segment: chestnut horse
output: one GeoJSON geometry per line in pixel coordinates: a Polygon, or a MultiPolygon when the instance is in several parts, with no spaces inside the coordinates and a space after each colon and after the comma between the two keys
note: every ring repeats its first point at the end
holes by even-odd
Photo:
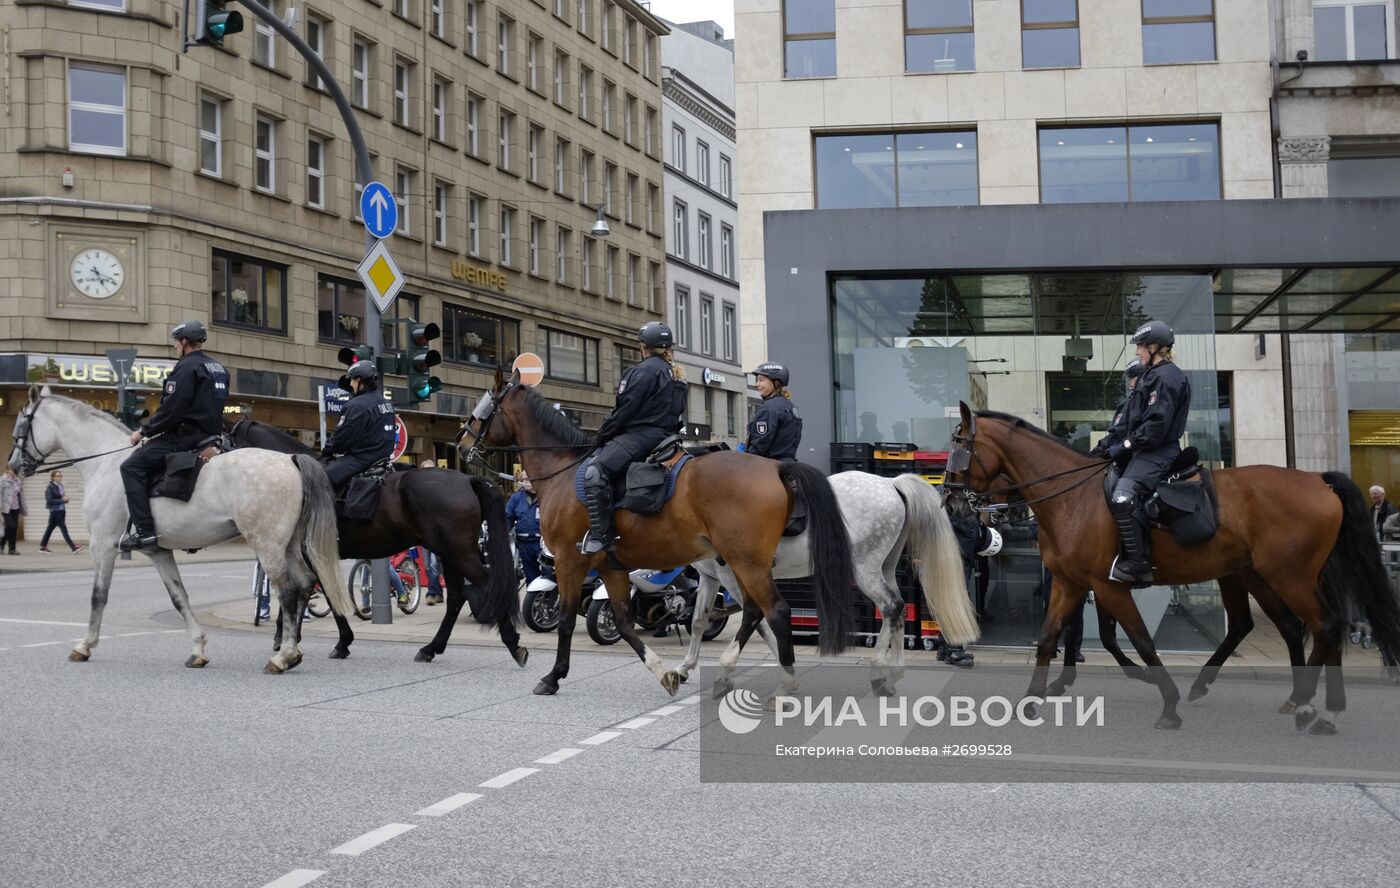
{"type": "Polygon", "coordinates": [[[516,451],[539,497],[542,536],[554,556],[561,608],[557,661],[533,693],[557,694],[559,681],[568,675],[571,643],[584,576],[595,569],[604,581],[620,633],[669,694],[675,695],[685,676],[665,668],[661,658],[639,639],[631,619],[629,568],[661,568],[719,558],[736,574],[744,599],[743,620],[733,643],[722,653],[715,691],[718,696],[733,688],[732,674],[741,650],[763,618],[776,640],[782,669],[778,694],[790,694],[797,687],[789,607],[774,587],[772,572],[777,546],[798,497],[808,508],[808,534],[817,599],[820,653],[831,654],[845,650],[852,628],[853,564],[848,536],[833,491],[824,473],[800,463],[783,463],[738,452],[719,452],[693,458],[678,475],[673,496],[657,514],[641,515],[620,509],[616,519],[620,540],[615,553],[584,557],[576,548],[589,526],[586,510],[575,493],[576,468],[598,444],[514,375],[506,382],[498,370],[496,386],[482,397],[462,433],[475,439],[471,449],[516,451]]]}
{"type": "MultiPolygon", "coordinates": [[[[1356,485],[1340,472],[1318,474],[1269,466],[1250,466],[1213,472],[1219,504],[1220,528],[1210,542],[1184,549],[1159,529],[1151,533],[1156,581],[1161,584],[1185,584],[1225,578],[1237,602],[1243,592],[1272,593],[1305,624],[1313,639],[1312,650],[1289,699],[1299,730],[1311,724],[1314,734],[1335,734],[1337,715],[1346,707],[1341,671],[1343,613],[1353,605],[1371,621],[1383,663],[1393,676],[1400,672],[1400,601],[1388,582],[1365,500],[1356,485]],[[1323,664],[1327,669],[1326,706],[1320,717],[1312,704],[1323,664]]],[[[1027,502],[1036,504],[1042,559],[1053,577],[1051,598],[1037,648],[1037,663],[1026,695],[1045,697],[1050,658],[1064,623],[1092,587],[1099,606],[1121,624],[1160,690],[1164,702],[1158,728],[1178,728],[1178,690],[1161,662],[1127,585],[1107,579],[1119,541],[1097,477],[1105,462],[1074,450],[1058,439],[1016,417],[992,412],[973,413],[963,403],[948,472],[950,480],[984,492],[1001,473],[1007,475],[1027,502]]],[[[1064,664],[1063,687],[1074,680],[1074,656],[1068,655],[1064,664]]]]}

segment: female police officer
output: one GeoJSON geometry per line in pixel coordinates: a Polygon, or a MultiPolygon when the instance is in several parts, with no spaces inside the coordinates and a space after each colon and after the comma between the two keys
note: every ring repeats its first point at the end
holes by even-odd
{"type": "Polygon", "coordinates": [[[687,392],[683,370],[673,364],[673,333],[665,324],[653,320],[640,327],[638,338],[643,360],[625,370],[619,382],[615,407],[599,429],[597,440],[601,446],[585,469],[584,488],[591,527],[578,549],[583,555],[592,555],[613,550],[616,544],[612,495],[612,479],[632,462],[643,458],[665,438],[678,432],[686,412],[687,392]]]}
{"type": "Polygon", "coordinates": [[[1161,321],[1149,321],[1138,328],[1131,338],[1139,358],[1147,368],[1127,402],[1123,423],[1124,439],[1108,447],[1107,456],[1114,461],[1126,454],[1129,460],[1113,492],[1110,507],[1119,531],[1121,552],[1111,570],[1110,578],[1115,581],[1149,585],[1153,579],[1146,538],[1135,514],[1143,498],[1153,493],[1182,451],[1178,442],[1185,430],[1191,397],[1190,385],[1183,371],[1172,362],[1173,330],[1161,321]]]}
{"type": "Polygon", "coordinates": [[[372,362],[361,360],[351,365],[340,381],[342,387],[352,391],[354,396],[345,404],[337,426],[322,449],[322,458],[332,459],[325,469],[336,491],[342,490],[355,475],[367,469],[375,463],[392,455],[396,438],[396,420],[393,405],[380,394],[378,372],[372,362]]]}
{"type": "Polygon", "coordinates": [[[783,364],[766,361],[750,374],[756,377],[755,387],[762,399],[748,426],[748,439],[743,448],[745,452],[784,461],[795,461],[801,437],[802,421],[791,401],[791,394],[786,387],[789,381],[789,372],[783,364]]]}

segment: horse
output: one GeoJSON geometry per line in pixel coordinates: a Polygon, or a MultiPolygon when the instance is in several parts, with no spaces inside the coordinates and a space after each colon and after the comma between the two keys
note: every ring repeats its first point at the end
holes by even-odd
{"type": "MultiPolygon", "coordinates": [[[[952,644],[968,644],[978,637],[976,614],[966,591],[960,551],[939,491],[918,475],[908,474],[892,479],[857,471],[839,473],[828,478],[850,539],[857,586],[883,615],[872,664],[871,691],[882,696],[894,695],[897,679],[903,675],[904,602],[895,577],[900,556],[909,547],[930,612],[938,621],[944,637],[952,644]]],[[[732,570],[717,560],[709,559],[694,563],[701,579],[686,658],[677,669],[684,677],[698,664],[703,631],[720,587],[738,589],[732,570]]],[[[806,532],[781,539],[772,575],[779,579],[799,579],[812,574],[810,543],[806,532]]]]}
{"type": "MultiPolygon", "coordinates": [[[[415,653],[416,662],[429,662],[444,652],[454,625],[467,599],[464,578],[484,593],[481,611],[483,622],[494,623],[512,657],[522,668],[528,660],[528,650],[519,644],[517,590],[503,497],[493,481],[445,469],[415,468],[386,475],[374,518],[367,522],[338,520],[340,555],[345,558],[385,558],[413,546],[421,546],[441,557],[448,599],[435,637],[415,653]],[[477,537],[484,518],[487,527],[489,571],[485,568],[477,537]]],[[[229,434],[236,445],[315,457],[317,452],[277,427],[244,418],[233,425],[229,434]]],[[[337,614],[336,620],[342,639],[350,632],[348,621],[337,614]]]]}
{"type": "MultiPolygon", "coordinates": [[[[143,551],[151,559],[189,633],[193,649],[185,665],[196,669],[208,664],[205,633],[194,617],[172,552],[176,549],[194,550],[243,536],[264,568],[283,607],[282,626],[287,636],[317,581],[342,621],[354,607],[338,566],[333,492],[324,471],[314,459],[250,449],[217,454],[204,466],[188,503],[160,497],[152,501],[161,548],[143,551]]],[[[57,450],[76,455],[53,466],[77,465],[84,479],[84,508],[95,569],[88,631],[69,655],[70,661],[87,662],[97,644],[117,552],[116,543],[130,522],[119,467],[130,446],[130,431],[119,420],[80,402],[55,394],[47,387],[30,389],[28,401],[17,419],[9,465],[27,477],[43,467],[49,454],[57,450]]],[[[302,657],[294,637],[266,663],[265,673],[280,674],[300,664],[302,657]]]]}
{"type": "MultiPolygon", "coordinates": [[[[1249,466],[1213,472],[1219,507],[1219,529],[1211,541],[1185,549],[1159,529],[1151,534],[1158,583],[1183,584],[1222,578],[1231,586],[1236,575],[1247,592],[1257,576],[1306,627],[1314,642],[1303,670],[1295,670],[1294,688],[1284,708],[1293,710],[1296,728],[1323,735],[1337,734],[1336,721],[1346,702],[1340,669],[1342,614],[1354,606],[1369,618],[1387,672],[1400,676],[1400,602],[1387,580],[1364,498],[1352,480],[1337,471],[1318,474],[1271,466],[1249,466]],[[1312,704],[1323,665],[1328,665],[1325,707],[1320,714],[1312,704]]],[[[1077,451],[1060,440],[1014,416],[984,410],[974,415],[964,402],[948,468],[949,479],[973,489],[973,498],[982,498],[1000,473],[1012,478],[1014,489],[1037,505],[1042,559],[1053,575],[1051,599],[1037,647],[1037,661],[1026,697],[1042,698],[1046,695],[1049,660],[1065,619],[1093,587],[1097,602],[1122,626],[1162,693],[1163,710],[1155,725],[1166,730],[1180,727],[1178,690],[1160,660],[1131,595],[1131,586],[1106,579],[1117,550],[1117,534],[1096,478],[1109,464],[1077,451]]],[[[1074,656],[1067,655],[1059,682],[1066,687],[1074,681],[1074,656]]]]}
{"type": "MultiPolygon", "coordinates": [[[[691,459],[677,477],[673,496],[658,513],[646,516],[620,509],[616,524],[621,538],[615,552],[585,557],[575,547],[589,526],[587,512],[574,490],[575,469],[598,444],[513,374],[507,381],[498,369],[494,387],[483,395],[458,438],[472,437],[469,460],[480,450],[504,449],[517,452],[538,494],[544,541],[553,553],[562,606],[556,663],[533,690],[540,695],[555,694],[569,669],[571,643],[584,576],[595,568],[605,584],[620,633],[669,695],[676,694],[684,678],[678,671],[666,669],[660,657],[640,640],[629,616],[629,566],[663,568],[721,557],[733,572],[745,602],[742,622],[733,642],[720,658],[721,668],[730,672],[760,619],[765,619],[776,638],[782,672],[779,694],[788,695],[797,688],[789,608],[774,586],[771,565],[797,498],[808,506],[808,536],[817,596],[820,652],[831,655],[845,649],[853,623],[850,594],[853,572],[850,545],[831,486],[822,472],[799,463],[782,463],[740,452],[718,452],[691,459]]],[[[716,693],[727,690],[717,681],[716,693]]]]}

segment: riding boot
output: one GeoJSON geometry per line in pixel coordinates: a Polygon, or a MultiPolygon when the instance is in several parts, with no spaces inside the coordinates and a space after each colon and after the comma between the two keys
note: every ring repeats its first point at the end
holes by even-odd
{"type": "Polygon", "coordinates": [[[137,527],[133,524],[131,528],[118,542],[117,547],[121,552],[129,552],[158,547],[158,537],[154,531],[137,527]]]}
{"type": "Polygon", "coordinates": [[[581,555],[589,556],[611,551],[615,548],[617,539],[615,529],[610,476],[596,465],[589,465],[585,472],[583,485],[590,526],[585,538],[578,544],[581,555]]]}
{"type": "Polygon", "coordinates": [[[1142,527],[1136,517],[1137,506],[1136,497],[1116,490],[1110,506],[1120,537],[1120,553],[1110,570],[1110,580],[1131,583],[1135,586],[1146,586],[1152,583],[1153,575],[1142,527]]]}

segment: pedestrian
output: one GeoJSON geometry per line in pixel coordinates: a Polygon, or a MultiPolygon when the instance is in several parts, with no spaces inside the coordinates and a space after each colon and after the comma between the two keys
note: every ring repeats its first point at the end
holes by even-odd
{"type": "Polygon", "coordinates": [[[780,363],[765,362],[749,374],[755,376],[755,387],[762,399],[748,426],[748,439],[740,449],[745,452],[782,461],[796,461],[802,432],[802,420],[791,400],[792,395],[787,387],[790,377],[788,369],[780,363]]]}
{"type": "MultiPolygon", "coordinates": [[[[428,585],[425,599],[428,606],[433,606],[443,602],[443,590],[441,584],[441,561],[437,555],[420,546],[420,550],[423,554],[428,585]]],[[[437,462],[432,459],[424,459],[420,464],[420,468],[437,468],[437,462]]]]}
{"type": "Polygon", "coordinates": [[[1368,489],[1373,506],[1371,511],[1373,527],[1375,527],[1378,540],[1383,538],[1385,530],[1385,521],[1397,512],[1396,507],[1387,498],[1385,489],[1379,485],[1373,485],[1368,489]]]}
{"type": "Polygon", "coordinates": [[[86,546],[74,544],[66,526],[66,506],[68,499],[62,481],[62,473],[56,470],[51,473],[51,480],[45,491],[46,506],[49,512],[49,522],[41,540],[40,553],[52,553],[48,546],[51,535],[56,528],[60,531],[65,541],[74,553],[81,551],[86,546]]]}
{"type": "Polygon", "coordinates": [[[11,555],[19,554],[16,549],[19,520],[27,511],[23,496],[22,481],[11,467],[7,466],[3,476],[0,476],[0,505],[4,511],[4,534],[0,541],[0,549],[11,555]]]}
{"type": "MultiPolygon", "coordinates": [[[[965,585],[970,598],[975,599],[974,568],[981,559],[997,554],[1002,546],[1002,539],[998,532],[980,522],[968,503],[965,497],[950,497],[946,500],[950,514],[950,518],[962,559],[965,585]]],[[[959,668],[971,668],[974,664],[974,657],[961,646],[948,645],[946,641],[939,655],[939,659],[959,668]]]]}
{"type": "Polygon", "coordinates": [[[509,499],[506,506],[506,517],[514,535],[516,548],[525,577],[527,586],[537,578],[540,572],[539,561],[541,550],[540,509],[537,494],[526,473],[522,470],[516,475],[520,487],[509,499]]]}

